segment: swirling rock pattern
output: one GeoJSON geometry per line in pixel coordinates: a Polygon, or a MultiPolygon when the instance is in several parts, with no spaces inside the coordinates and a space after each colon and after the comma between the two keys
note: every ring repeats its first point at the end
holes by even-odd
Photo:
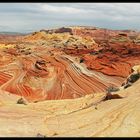
{"type": "Polygon", "coordinates": [[[104,136],[140,136],[139,111],[140,106],[139,102],[140,84],[139,80],[131,86],[126,89],[120,87],[127,79],[132,72],[139,73],[140,57],[139,33],[132,31],[116,31],[103,29],[84,27],[71,27],[67,28],[62,28],[54,30],[42,30],[26,36],[21,36],[12,40],[10,39],[4,44],[5,37],[0,38],[0,60],[0,136],[49,136],[53,137],[72,136],[95,137],[104,136]],[[110,86],[119,87],[120,90],[114,93],[110,94],[120,98],[107,99],[108,95],[107,90],[110,86]],[[25,101],[27,103],[21,103],[25,101]]]}
{"type": "Polygon", "coordinates": [[[18,57],[14,51],[12,53],[8,51],[4,52],[10,55],[6,57],[11,57],[14,55],[15,59],[13,61],[9,59],[9,63],[5,65],[3,64],[0,71],[1,85],[0,89],[21,96],[25,97],[27,100],[31,101],[50,100],[78,98],[88,94],[105,91],[108,86],[112,85],[119,86],[124,79],[119,77],[111,77],[103,74],[99,72],[90,71],[85,67],[76,62],[74,58],[68,55],[55,53],[53,57],[47,54],[47,49],[46,51],[44,47],[44,50],[37,53],[32,51],[32,54],[25,56],[24,54],[20,55],[18,51],[18,57]]]}
{"type": "Polygon", "coordinates": [[[105,93],[98,93],[87,95],[84,97],[76,99],[56,100],[51,100],[35,103],[31,103],[27,105],[15,104],[18,98],[16,95],[10,94],[4,91],[0,91],[0,125],[1,123],[0,132],[1,137],[7,136],[22,137],[37,137],[38,133],[44,136],[49,137],[139,137],[140,135],[140,123],[139,125],[140,120],[139,113],[140,104],[139,100],[140,96],[140,81],[138,81],[132,86],[125,90],[116,92],[125,98],[119,99],[115,99],[104,101],[103,100],[105,97],[105,93]]]}
{"type": "MultiPolygon", "coordinates": [[[[89,28],[88,32],[91,33],[87,36],[83,37],[83,31],[86,35],[87,30],[86,28],[79,31],[79,29],[72,28],[71,30],[67,30],[66,34],[64,29],[51,32],[51,34],[46,31],[42,31],[31,34],[18,39],[18,41],[10,47],[8,45],[1,48],[0,73],[0,89],[8,92],[14,94],[24,97],[30,102],[46,100],[70,99],[82,97],[88,94],[99,92],[104,92],[110,86],[114,86],[119,87],[124,81],[132,71],[131,68],[132,66],[140,63],[139,59],[140,55],[139,56],[140,51],[139,46],[134,44],[131,39],[128,38],[128,35],[119,35],[118,36],[119,32],[107,31],[108,35],[113,37],[109,38],[108,42],[105,47],[98,44],[91,37],[96,37],[96,33],[105,32],[105,30],[95,30],[94,34],[94,30],[89,28]],[[83,64],[78,60],[82,58],[84,60],[83,64]],[[125,42],[120,42],[117,40],[121,40],[125,38],[125,42]],[[92,54],[96,51],[96,55],[92,54]],[[114,37],[116,34],[116,38],[114,37]]],[[[104,38],[101,36],[102,40],[104,38]]]]}

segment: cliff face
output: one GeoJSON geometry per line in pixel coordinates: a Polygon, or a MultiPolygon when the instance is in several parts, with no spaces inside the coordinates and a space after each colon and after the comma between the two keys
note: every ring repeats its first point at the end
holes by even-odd
{"type": "Polygon", "coordinates": [[[117,31],[88,27],[71,27],[52,30],[43,30],[24,36],[18,36],[12,40],[7,38],[7,43],[2,42],[0,45],[0,116],[1,114],[0,124],[4,127],[1,127],[0,136],[38,136],[42,135],[49,136],[126,136],[128,135],[133,136],[139,136],[138,114],[139,102],[139,80],[134,83],[130,83],[131,73],[139,74],[140,56],[139,33],[132,31],[117,31]],[[134,126],[136,129],[128,133],[128,131],[134,126]],[[132,125],[128,123],[132,120],[132,125]],[[112,90],[116,90],[118,92],[113,92],[112,90]],[[6,121],[10,114],[8,122],[6,121]],[[22,123],[24,127],[20,128],[22,123]],[[8,123],[8,130],[6,125],[8,123]]]}

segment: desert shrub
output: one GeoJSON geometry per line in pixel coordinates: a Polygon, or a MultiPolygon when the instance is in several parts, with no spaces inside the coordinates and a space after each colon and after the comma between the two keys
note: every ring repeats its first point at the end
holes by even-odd
{"type": "Polygon", "coordinates": [[[129,82],[133,83],[137,81],[140,77],[140,73],[136,73],[138,74],[132,74],[129,79],[129,82]]]}
{"type": "Polygon", "coordinates": [[[106,91],[109,92],[107,93],[119,91],[119,88],[111,86],[109,87],[108,87],[106,91]]]}
{"type": "Polygon", "coordinates": [[[80,63],[83,63],[84,61],[84,59],[82,57],[80,60],[80,63]]]}

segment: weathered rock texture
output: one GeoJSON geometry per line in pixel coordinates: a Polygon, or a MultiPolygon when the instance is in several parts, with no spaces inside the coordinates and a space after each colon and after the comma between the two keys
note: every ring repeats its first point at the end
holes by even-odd
{"type": "Polygon", "coordinates": [[[0,126],[0,136],[47,136],[98,136],[140,136],[139,112],[140,104],[139,105],[140,84],[139,80],[125,88],[129,77],[134,72],[139,74],[140,56],[139,33],[134,31],[117,31],[88,27],[71,27],[67,28],[62,28],[54,30],[42,30],[26,36],[18,36],[12,41],[7,39],[6,43],[2,42],[0,45],[0,126]],[[107,90],[111,87],[120,89],[117,92],[109,91],[107,90]]]}
{"type": "Polygon", "coordinates": [[[123,137],[140,137],[140,116],[139,118],[140,112],[140,104],[139,100],[140,96],[140,81],[137,81],[133,86],[126,89],[127,90],[123,90],[116,92],[125,98],[119,99],[114,99],[105,101],[101,101],[105,98],[105,93],[99,93],[76,99],[56,100],[50,101],[46,101],[35,103],[31,103],[27,105],[21,104],[16,104],[18,97],[11,94],[10,95],[2,90],[0,96],[1,101],[0,108],[0,125],[1,123],[0,132],[0,136],[29,136],[36,137],[38,133],[39,133],[47,137],[105,137],[103,136],[110,137],[114,137],[112,136],[118,137],[122,136],[123,137]]]}

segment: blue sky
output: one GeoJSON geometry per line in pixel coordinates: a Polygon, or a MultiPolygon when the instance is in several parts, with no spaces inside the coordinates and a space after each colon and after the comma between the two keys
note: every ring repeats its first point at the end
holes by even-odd
{"type": "Polygon", "coordinates": [[[104,28],[117,29],[130,29],[139,30],[140,28],[140,3],[0,3],[0,31],[22,32],[28,32],[37,31],[43,29],[54,28],[66,26],[78,26],[76,25],[83,26],[92,26],[104,28]]]}

